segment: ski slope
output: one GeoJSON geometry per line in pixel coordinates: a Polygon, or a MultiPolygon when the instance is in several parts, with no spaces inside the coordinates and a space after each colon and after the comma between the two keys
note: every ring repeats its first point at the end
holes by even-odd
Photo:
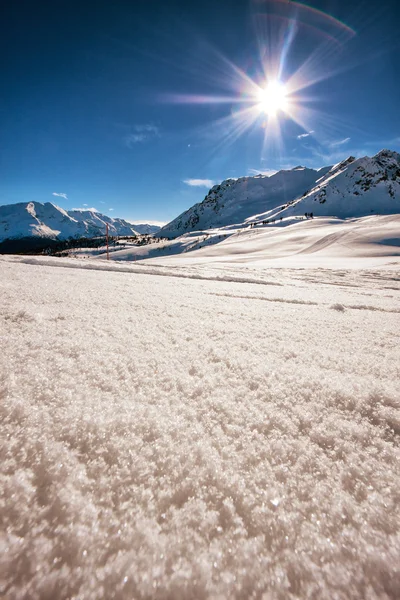
{"type": "Polygon", "coordinates": [[[2,596],[10,600],[55,598],[116,599],[295,598],[396,599],[400,590],[399,440],[400,426],[400,280],[397,256],[368,255],[351,264],[332,254],[335,223],[322,239],[311,221],[296,267],[267,269],[254,253],[234,252],[234,238],[190,254],[136,263],[87,259],[0,257],[0,376],[1,440],[2,596]],[[319,255],[320,267],[304,266],[303,258],[319,255]],[[219,256],[205,256],[225,246],[232,249],[219,256]]]}
{"type": "MultiPolygon", "coordinates": [[[[298,218],[289,218],[275,224],[261,225],[253,228],[237,226],[190,233],[169,241],[163,241],[139,247],[132,245],[125,249],[110,253],[110,260],[125,262],[146,260],[144,264],[176,265],[213,264],[251,264],[259,268],[321,266],[356,268],[396,263],[400,264],[400,215],[383,215],[343,220],[336,218],[321,217],[312,219],[298,218]]],[[[88,250],[79,251],[79,255],[90,257],[95,253],[88,250]]],[[[105,259],[103,254],[96,257],[101,261],[105,259]]]]}

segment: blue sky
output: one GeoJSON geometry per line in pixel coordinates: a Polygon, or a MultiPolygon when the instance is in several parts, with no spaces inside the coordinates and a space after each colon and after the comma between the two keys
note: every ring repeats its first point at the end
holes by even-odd
{"type": "Polygon", "coordinates": [[[203,198],[212,182],[304,164],[313,168],[333,163],[349,155],[372,155],[384,147],[400,151],[400,93],[399,50],[400,9],[397,0],[368,1],[320,0],[306,3],[281,0],[125,1],[18,1],[2,7],[1,37],[3,89],[0,100],[0,204],[34,201],[53,201],[64,208],[93,207],[107,214],[138,221],[151,220],[168,221],[203,198]],[[278,79],[285,86],[285,106],[274,113],[266,111],[259,92],[278,79]]]}

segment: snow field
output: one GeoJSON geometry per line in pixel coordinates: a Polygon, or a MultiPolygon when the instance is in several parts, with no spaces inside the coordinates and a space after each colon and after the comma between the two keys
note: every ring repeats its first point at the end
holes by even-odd
{"type": "Polygon", "coordinates": [[[81,270],[77,260],[1,258],[0,263],[0,315],[1,470],[2,564],[4,597],[11,599],[254,598],[276,599],[299,598],[398,598],[400,589],[399,491],[400,375],[400,313],[398,273],[394,271],[282,270],[259,274],[258,284],[246,281],[258,275],[250,269],[184,268],[146,272],[129,272],[103,271],[99,261],[85,261],[81,270]]]}
{"type": "MultiPolygon", "coordinates": [[[[208,265],[220,262],[227,264],[246,264],[253,263],[258,266],[284,268],[325,267],[329,264],[333,270],[345,264],[347,268],[353,266],[357,269],[378,265],[382,267],[385,263],[395,261],[400,265],[400,214],[367,216],[362,218],[342,220],[332,217],[321,217],[313,219],[301,220],[286,219],[274,225],[259,225],[254,228],[230,227],[186,234],[174,240],[160,242],[140,247],[134,246],[121,250],[113,251],[110,257],[114,262],[146,260],[145,264],[179,265],[198,264],[208,265]]],[[[97,260],[104,260],[104,256],[97,256],[97,260]]]]}

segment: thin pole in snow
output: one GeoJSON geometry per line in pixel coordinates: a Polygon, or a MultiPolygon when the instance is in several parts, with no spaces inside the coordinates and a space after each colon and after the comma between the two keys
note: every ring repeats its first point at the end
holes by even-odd
{"type": "Polygon", "coordinates": [[[109,227],[107,222],[106,225],[106,238],[107,256],[107,260],[109,260],[109,227]]]}

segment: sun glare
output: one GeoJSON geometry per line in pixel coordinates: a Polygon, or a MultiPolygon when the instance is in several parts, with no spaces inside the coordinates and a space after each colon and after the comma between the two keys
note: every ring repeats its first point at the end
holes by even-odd
{"type": "Polygon", "coordinates": [[[319,128],[331,124],[331,116],[323,113],[312,104],[319,97],[305,92],[308,88],[340,72],[342,68],[340,60],[345,45],[357,32],[329,15],[298,2],[289,2],[282,0],[272,4],[281,5],[282,11],[268,10],[258,12],[255,21],[258,52],[255,57],[246,53],[242,62],[247,66],[243,68],[231,61],[212,45],[205,44],[204,64],[208,87],[217,85],[218,94],[166,94],[162,99],[178,104],[229,105],[230,109],[224,113],[215,108],[215,115],[221,115],[213,121],[213,131],[211,135],[209,122],[199,129],[207,140],[215,135],[217,142],[213,141],[212,153],[216,155],[223,147],[235,143],[241,136],[257,130],[263,133],[262,157],[285,152],[288,121],[296,124],[299,129],[299,140],[305,132],[314,131],[317,122],[319,128]],[[294,43],[299,44],[302,39],[312,40],[309,53],[300,62],[294,52],[294,43]],[[310,16],[311,23],[298,15],[299,11],[310,16]]]}
{"type": "Polygon", "coordinates": [[[260,110],[267,114],[269,116],[275,116],[280,111],[286,111],[288,107],[287,91],[285,85],[277,81],[271,81],[264,89],[260,88],[257,95],[260,110]]]}

